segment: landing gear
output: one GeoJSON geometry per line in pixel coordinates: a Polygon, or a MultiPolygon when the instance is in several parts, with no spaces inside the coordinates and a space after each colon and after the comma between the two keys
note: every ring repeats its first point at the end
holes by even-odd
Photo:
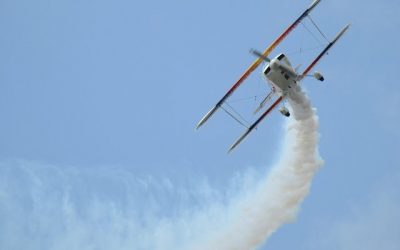
{"type": "Polygon", "coordinates": [[[314,74],[314,76],[317,80],[322,81],[324,81],[324,77],[323,76],[320,72],[316,71],[314,74]]]}
{"type": "Polygon", "coordinates": [[[289,111],[286,107],[282,106],[279,110],[281,114],[287,117],[289,117],[290,116],[290,112],[289,111]]]}

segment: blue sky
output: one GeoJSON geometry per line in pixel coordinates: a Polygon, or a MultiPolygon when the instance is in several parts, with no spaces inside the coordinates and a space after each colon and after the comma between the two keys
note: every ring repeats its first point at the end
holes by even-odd
{"type": "MultiPolygon", "coordinates": [[[[0,115],[0,172],[3,180],[0,186],[0,217],[4,223],[0,230],[21,238],[28,231],[33,243],[39,236],[26,226],[36,224],[38,232],[51,231],[55,243],[61,236],[51,222],[47,225],[34,202],[55,221],[65,221],[65,215],[54,212],[62,202],[62,194],[69,193],[74,212],[81,215],[92,211],[94,196],[102,210],[98,213],[113,221],[106,208],[110,204],[117,204],[115,210],[135,220],[151,206],[156,218],[174,218],[178,214],[214,201],[223,202],[237,190],[236,178],[245,180],[248,172],[263,173],[278,159],[282,142],[284,118],[276,111],[232,154],[226,154],[227,148],[243,130],[221,111],[199,131],[194,130],[197,121],[221,96],[254,59],[247,51],[251,48],[263,49],[309,5],[310,1],[178,1],[93,1],[5,0],[0,3],[0,115]],[[20,227],[11,227],[13,219],[20,223],[20,227]],[[134,215],[127,215],[122,211],[135,211],[134,215]]],[[[398,1],[336,1],[324,0],[311,14],[330,38],[343,26],[351,21],[352,28],[316,68],[326,75],[323,84],[307,78],[303,84],[318,111],[321,136],[319,150],[325,164],[316,176],[309,196],[305,201],[296,223],[282,226],[261,249],[358,249],[387,244],[385,249],[393,249],[400,242],[391,234],[400,232],[400,199],[396,184],[400,181],[399,165],[400,133],[400,89],[397,78],[400,36],[396,32],[400,24],[398,1]],[[371,244],[359,245],[362,239],[370,237],[371,244]]],[[[315,47],[315,40],[300,26],[273,54],[315,47]]],[[[257,71],[240,91],[237,98],[264,93],[268,88],[257,71]]],[[[319,50],[308,53],[292,53],[292,64],[305,66],[319,50]]],[[[93,215],[89,221],[76,220],[89,230],[102,219],[93,215]]],[[[0,246],[11,246],[13,239],[0,237],[0,246]]],[[[84,250],[75,237],[65,241],[84,250]]],[[[141,224],[132,227],[130,232],[136,233],[141,224]]],[[[34,245],[39,249],[46,243],[40,242],[34,245]]],[[[148,221],[142,223],[148,227],[154,224],[148,221]]]]}

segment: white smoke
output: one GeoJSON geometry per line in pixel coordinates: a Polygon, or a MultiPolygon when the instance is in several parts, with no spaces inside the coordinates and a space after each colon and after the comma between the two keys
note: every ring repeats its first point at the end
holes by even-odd
{"type": "MultiPolygon", "coordinates": [[[[57,250],[68,249],[95,250],[152,249],[238,249],[242,250],[253,249],[267,240],[269,236],[283,224],[293,220],[302,201],[308,193],[313,175],[322,163],[317,151],[318,135],[318,121],[316,115],[304,93],[299,88],[290,93],[289,100],[291,104],[293,116],[288,123],[284,149],[276,166],[272,168],[266,179],[256,173],[242,173],[232,179],[232,185],[221,191],[210,185],[207,180],[199,181],[197,176],[195,185],[163,177],[138,175],[126,168],[99,167],[95,168],[81,168],[45,165],[31,162],[0,162],[0,249],[16,250],[21,249],[52,249],[57,250]]],[[[184,179],[193,180],[193,176],[183,176],[184,179]]]]}
{"type": "Polygon", "coordinates": [[[238,203],[231,209],[230,214],[231,220],[222,228],[217,232],[212,235],[210,240],[203,245],[196,246],[194,249],[227,249],[231,250],[236,249],[241,250],[254,249],[268,239],[269,236],[274,232],[283,224],[294,220],[300,205],[309,192],[312,179],[318,168],[323,164],[318,152],[318,118],[316,115],[316,111],[312,108],[309,100],[299,86],[289,93],[289,101],[292,107],[293,118],[289,121],[287,128],[287,135],[286,144],[279,163],[271,170],[267,178],[261,182],[257,189],[253,193],[249,193],[247,197],[238,203]]]}

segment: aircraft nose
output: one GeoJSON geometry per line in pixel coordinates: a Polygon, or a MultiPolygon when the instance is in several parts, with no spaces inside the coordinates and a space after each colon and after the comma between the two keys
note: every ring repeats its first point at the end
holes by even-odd
{"type": "Polygon", "coordinates": [[[273,70],[277,70],[279,68],[278,63],[276,59],[272,59],[274,60],[271,60],[270,65],[271,69],[273,70]]]}

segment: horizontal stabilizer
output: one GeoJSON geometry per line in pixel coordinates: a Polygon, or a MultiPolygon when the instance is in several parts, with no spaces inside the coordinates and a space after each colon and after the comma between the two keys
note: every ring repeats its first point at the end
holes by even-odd
{"type": "Polygon", "coordinates": [[[271,91],[263,100],[259,105],[255,111],[254,110],[254,114],[258,113],[265,105],[272,97],[274,95],[274,91],[271,91]]]}

